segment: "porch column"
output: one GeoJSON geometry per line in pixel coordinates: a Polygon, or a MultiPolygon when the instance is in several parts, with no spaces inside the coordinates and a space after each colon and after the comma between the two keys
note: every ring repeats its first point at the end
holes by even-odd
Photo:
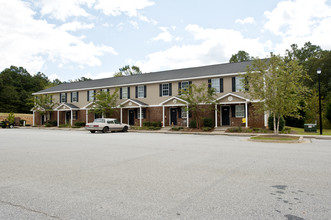
{"type": "Polygon", "coordinates": [[[187,117],[187,127],[189,127],[189,111],[188,106],[187,104],[187,109],[186,113],[187,117]]]}
{"type": "Polygon", "coordinates": [[[73,111],[71,109],[71,127],[73,124],[73,111]]]}
{"type": "Polygon", "coordinates": [[[86,125],[88,122],[88,109],[86,109],[86,125]]]}
{"type": "Polygon", "coordinates": [[[246,100],[245,105],[245,112],[246,120],[246,124],[245,125],[247,129],[248,126],[248,112],[247,105],[248,107],[247,102],[246,100]]]}
{"type": "Polygon", "coordinates": [[[140,105],[139,110],[140,108],[140,114],[139,112],[140,118],[140,127],[142,127],[142,109],[140,105]]]}
{"type": "Polygon", "coordinates": [[[59,109],[57,112],[57,125],[59,128],[59,109]]]}
{"type": "Polygon", "coordinates": [[[33,111],[33,126],[35,126],[35,111],[33,111]]]}
{"type": "Polygon", "coordinates": [[[215,104],[215,127],[216,129],[218,125],[217,122],[218,122],[217,117],[217,104],[215,104]]]}
{"type": "Polygon", "coordinates": [[[163,106],[163,127],[165,127],[165,106],[163,106]]]}
{"type": "Polygon", "coordinates": [[[120,108],[120,122],[122,125],[122,108],[120,108]]]}

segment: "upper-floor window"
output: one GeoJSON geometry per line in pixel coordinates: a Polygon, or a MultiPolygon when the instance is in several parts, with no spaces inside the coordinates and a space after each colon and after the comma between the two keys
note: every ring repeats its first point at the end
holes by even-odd
{"type": "Polygon", "coordinates": [[[126,99],[130,98],[129,92],[130,94],[130,88],[128,87],[123,87],[121,88],[120,89],[120,99],[126,99]]]}
{"type": "Polygon", "coordinates": [[[88,91],[87,92],[87,101],[94,101],[95,90],[90,90],[88,91]]]}
{"type": "Polygon", "coordinates": [[[72,92],[71,95],[71,102],[78,102],[78,92],[72,92]]]}
{"type": "Polygon", "coordinates": [[[109,92],[109,89],[102,89],[103,92],[109,92]]]}
{"type": "Polygon", "coordinates": [[[138,86],[134,87],[136,88],[136,98],[146,98],[147,94],[145,93],[147,93],[146,86],[138,86]]]}
{"type": "Polygon", "coordinates": [[[181,95],[181,91],[185,91],[189,89],[189,87],[192,82],[193,81],[181,81],[183,82],[179,82],[178,85],[178,94],[181,95]]]}
{"type": "Polygon", "coordinates": [[[212,88],[216,90],[214,91],[217,93],[222,93],[223,91],[223,78],[215,78],[213,79],[209,79],[208,82],[208,88],[212,88]]]}
{"type": "Polygon", "coordinates": [[[60,102],[63,103],[67,102],[67,94],[65,93],[60,93],[60,102]]]}
{"type": "Polygon", "coordinates": [[[235,92],[239,92],[244,90],[245,89],[244,86],[243,82],[244,78],[245,77],[238,76],[236,77],[232,77],[232,91],[235,92]]]}
{"type": "Polygon", "coordinates": [[[172,83],[163,83],[165,84],[160,84],[160,91],[159,95],[162,96],[171,96],[172,94],[172,83]]]}

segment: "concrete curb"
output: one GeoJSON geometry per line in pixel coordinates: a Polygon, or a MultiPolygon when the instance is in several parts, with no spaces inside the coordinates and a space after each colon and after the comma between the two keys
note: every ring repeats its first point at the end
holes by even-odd
{"type": "MultiPolygon", "coordinates": [[[[162,130],[129,130],[129,132],[146,133],[150,133],[171,134],[183,134],[204,135],[218,135],[233,136],[246,137],[250,137],[260,135],[269,135],[271,134],[261,133],[226,133],[223,131],[202,132],[184,132],[178,131],[164,130],[160,129],[162,130]]],[[[19,127],[17,128],[24,129],[34,129],[55,130],[59,130],[78,131],[85,131],[85,128],[68,128],[48,127],[19,127]]],[[[300,136],[300,139],[310,139],[331,140],[331,136],[329,135],[325,136],[313,135],[305,135],[287,134],[283,134],[281,135],[294,136],[300,136]]]]}

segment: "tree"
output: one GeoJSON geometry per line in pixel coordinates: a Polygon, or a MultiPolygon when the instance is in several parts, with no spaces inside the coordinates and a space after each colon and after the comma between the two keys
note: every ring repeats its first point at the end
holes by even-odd
{"type": "Polygon", "coordinates": [[[94,97],[94,101],[92,105],[91,111],[97,114],[104,115],[107,117],[110,117],[114,111],[117,106],[117,101],[119,96],[118,91],[120,90],[116,89],[111,95],[110,92],[104,91],[100,91],[96,93],[94,97]]]}
{"type": "Polygon", "coordinates": [[[247,88],[245,92],[249,94],[253,100],[259,100],[260,110],[261,112],[268,111],[274,116],[274,133],[276,136],[279,132],[279,125],[280,117],[283,116],[299,117],[298,112],[302,107],[300,104],[304,95],[308,92],[308,88],[304,86],[303,81],[308,78],[308,76],[301,65],[300,66],[296,60],[292,60],[286,63],[285,58],[271,54],[271,58],[267,60],[254,59],[251,65],[247,67],[247,71],[246,78],[248,83],[244,86],[247,88]]]}
{"type": "Polygon", "coordinates": [[[244,51],[240,50],[237,54],[233,54],[230,59],[229,62],[231,63],[235,63],[239,62],[248,61],[254,58],[248,55],[250,54],[244,51]]]}
{"type": "Polygon", "coordinates": [[[54,107],[58,105],[58,103],[53,101],[53,99],[52,95],[51,95],[45,94],[47,95],[41,95],[35,96],[35,105],[34,110],[38,112],[41,116],[45,116],[47,112],[51,112],[54,111],[54,107]]]}
{"type": "Polygon", "coordinates": [[[186,89],[182,89],[180,90],[181,96],[180,98],[184,100],[188,103],[188,109],[192,114],[192,118],[196,121],[198,129],[202,127],[202,117],[206,111],[214,110],[216,95],[215,89],[211,88],[210,88],[205,84],[198,85],[194,84],[192,84],[186,89]],[[204,107],[201,106],[204,105],[204,107]]]}
{"type": "Polygon", "coordinates": [[[121,68],[119,68],[119,72],[115,73],[114,77],[129,76],[129,75],[142,74],[142,73],[139,67],[135,66],[134,65],[130,67],[131,66],[127,65],[121,68]]]}

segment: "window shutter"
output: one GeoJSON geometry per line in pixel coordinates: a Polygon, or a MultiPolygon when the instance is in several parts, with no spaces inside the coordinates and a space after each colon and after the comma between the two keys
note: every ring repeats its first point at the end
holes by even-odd
{"type": "Polygon", "coordinates": [[[223,93],[223,78],[220,78],[220,93],[223,93]]]}
{"type": "Polygon", "coordinates": [[[133,111],[135,111],[135,117],[137,120],[138,116],[138,109],[137,108],[133,111]]]}
{"type": "Polygon", "coordinates": [[[180,106],[178,109],[178,118],[181,118],[182,114],[182,108],[180,106]]]}
{"type": "Polygon", "coordinates": [[[76,92],[77,96],[77,103],[79,100],[79,92],[76,92]]]}
{"type": "Polygon", "coordinates": [[[107,89],[107,92],[109,92],[109,89],[107,89]]]}
{"type": "Polygon", "coordinates": [[[72,96],[73,96],[73,92],[71,92],[71,102],[73,101],[73,97],[72,96]]]}
{"type": "Polygon", "coordinates": [[[181,82],[178,82],[178,95],[181,95],[181,82]]]}
{"type": "Polygon", "coordinates": [[[62,93],[59,94],[60,98],[59,101],[60,99],[60,103],[62,103],[61,94],[62,93]]]}
{"type": "Polygon", "coordinates": [[[244,117],[246,117],[246,113],[245,104],[244,107],[244,117]]]}
{"type": "Polygon", "coordinates": [[[65,102],[67,102],[67,93],[65,93],[65,102]]]}
{"type": "Polygon", "coordinates": [[[193,84],[192,83],[192,81],[189,81],[189,85],[193,84]]]}
{"type": "Polygon", "coordinates": [[[122,88],[120,88],[120,99],[122,99],[122,88]]]}
{"type": "Polygon", "coordinates": [[[192,113],[193,112],[189,111],[189,118],[192,118],[192,113]]]}
{"type": "Polygon", "coordinates": [[[169,96],[172,96],[172,83],[169,83],[169,96]]]}
{"type": "Polygon", "coordinates": [[[94,90],[93,99],[94,102],[96,99],[96,90],[94,90]]]}
{"type": "Polygon", "coordinates": [[[232,77],[232,92],[235,92],[236,90],[236,77],[232,77]]]}
{"type": "Polygon", "coordinates": [[[144,108],[143,110],[142,108],[142,114],[144,120],[146,117],[146,108],[144,108]]]}
{"type": "Polygon", "coordinates": [[[136,86],[135,89],[135,98],[138,98],[138,86],[136,86]]]}
{"type": "Polygon", "coordinates": [[[146,98],[147,94],[147,88],[145,84],[144,86],[144,98],[146,98]]]}
{"type": "Polygon", "coordinates": [[[235,105],[232,105],[231,107],[232,113],[231,117],[235,117],[235,105]]]}
{"type": "Polygon", "coordinates": [[[208,87],[210,90],[211,86],[211,79],[208,79],[208,87]]]}
{"type": "Polygon", "coordinates": [[[130,99],[130,88],[129,86],[127,90],[128,94],[128,99],[130,99]]]}
{"type": "Polygon", "coordinates": [[[245,81],[245,91],[248,91],[248,80],[246,76],[245,81]]]}
{"type": "Polygon", "coordinates": [[[162,97],[162,84],[159,84],[159,96],[162,97]]]}

